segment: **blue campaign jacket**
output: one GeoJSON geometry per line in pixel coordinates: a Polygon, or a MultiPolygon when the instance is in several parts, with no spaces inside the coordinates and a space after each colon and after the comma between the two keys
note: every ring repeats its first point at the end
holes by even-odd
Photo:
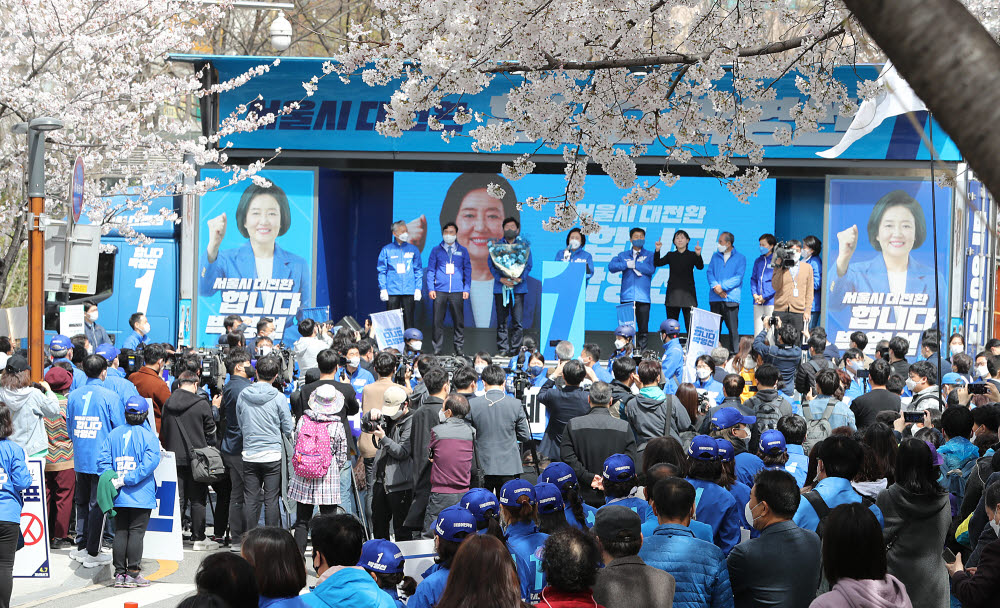
{"type": "Polygon", "coordinates": [[[606,506],[614,505],[621,506],[628,508],[639,515],[643,523],[650,520],[655,520],[652,509],[648,502],[634,496],[629,496],[621,498],[611,499],[606,498],[606,506]]]}
{"type": "Polygon", "coordinates": [[[736,501],[731,493],[714,482],[697,479],[686,478],[696,489],[696,519],[709,525],[713,528],[713,534],[714,544],[720,548],[727,555],[740,540],[740,518],[736,501]]]}
{"type": "Polygon", "coordinates": [[[938,453],[943,457],[945,469],[949,471],[962,468],[967,461],[979,459],[979,449],[966,438],[962,437],[956,437],[951,439],[938,449],[938,453]]]}
{"type": "Polygon", "coordinates": [[[752,537],[759,536],[759,533],[745,517],[744,508],[749,501],[751,490],[749,486],[739,481],[735,481],[729,489],[729,491],[736,501],[736,505],[740,521],[740,528],[750,531],[752,537]]]}
{"type": "Polygon", "coordinates": [[[126,424],[111,431],[104,442],[100,455],[99,464],[100,474],[113,469],[126,484],[120,489],[114,503],[116,507],[151,509],[156,508],[156,486],[153,473],[160,461],[160,446],[158,438],[150,431],[140,426],[126,424]]]}
{"type": "Polygon", "coordinates": [[[724,389],[721,383],[710,376],[709,378],[704,381],[695,378],[692,383],[696,389],[702,389],[708,392],[714,392],[717,394],[716,399],[717,404],[721,404],[725,398],[724,389]]]}
{"type": "Polygon", "coordinates": [[[379,254],[377,262],[378,282],[380,290],[386,290],[391,295],[413,295],[423,284],[423,271],[421,254],[417,247],[410,243],[398,243],[394,240],[383,247],[379,254]],[[399,274],[397,264],[404,264],[404,272],[399,274]]]}
{"type": "Polygon", "coordinates": [[[443,242],[431,250],[426,270],[428,290],[438,291],[446,293],[469,292],[471,288],[471,260],[467,248],[456,242],[451,246],[455,249],[450,255],[443,242]],[[454,264],[454,274],[450,275],[446,272],[448,262],[454,264]]]}
{"type": "Polygon", "coordinates": [[[118,395],[124,404],[131,397],[141,397],[133,383],[115,374],[113,375],[110,368],[104,382],[104,386],[118,395]]]}
{"type": "Polygon", "coordinates": [[[440,599],[445,587],[450,569],[435,563],[423,572],[421,581],[418,585],[414,593],[408,600],[407,604],[408,608],[434,608],[440,599]]]}
{"type": "Polygon", "coordinates": [[[306,606],[317,608],[336,608],[353,607],[378,608],[395,608],[395,604],[392,598],[377,585],[369,573],[360,568],[352,567],[340,570],[322,582],[312,592],[298,596],[306,606]]]}
{"type": "Polygon", "coordinates": [[[4,476],[6,481],[0,485],[0,521],[14,523],[20,523],[23,504],[22,492],[32,484],[32,477],[27,467],[24,449],[8,439],[0,440],[0,471],[4,476]]]}
{"type": "Polygon", "coordinates": [[[664,524],[657,527],[653,535],[645,538],[639,556],[647,565],[666,571],[675,578],[676,586],[672,605],[676,608],[732,608],[734,604],[726,559],[721,550],[712,544],[696,539],[690,529],[677,524],[664,524]]]}
{"type": "Polygon", "coordinates": [[[707,277],[710,291],[709,296],[709,302],[725,302],[739,305],[741,298],[741,291],[746,268],[746,258],[734,248],[727,263],[724,259],[723,254],[716,252],[713,256],[707,270],[707,277]],[[721,286],[723,291],[728,295],[724,301],[714,290],[715,285],[721,286]]]}
{"type": "Polygon", "coordinates": [[[761,255],[755,261],[752,269],[751,280],[751,291],[753,295],[763,296],[764,300],[764,305],[773,305],[775,292],[772,283],[773,269],[771,266],[772,255],[761,255]]]}
{"type": "MultiPolygon", "coordinates": [[[[219,278],[238,278],[257,279],[256,263],[252,248],[249,242],[239,247],[220,251],[214,263],[208,263],[207,251],[203,251],[200,256],[199,295],[210,296],[216,293],[215,280],[219,278]]],[[[310,270],[304,258],[287,251],[275,244],[274,247],[271,280],[292,280],[291,292],[300,294],[302,307],[311,306],[311,277],[310,270]]]]}
{"type": "Polygon", "coordinates": [[[364,387],[371,383],[375,382],[375,377],[370,372],[359,366],[354,373],[350,373],[346,367],[341,368],[342,376],[341,381],[350,385],[356,390],[356,398],[361,401],[364,387]]]}
{"type": "Polygon", "coordinates": [[[808,474],[809,458],[804,453],[802,445],[788,444],[787,448],[789,459],[784,466],[784,470],[795,477],[796,481],[800,488],[803,487],[808,474]]]}
{"type": "Polygon", "coordinates": [[[621,252],[608,263],[607,270],[612,273],[622,273],[620,292],[620,302],[631,302],[650,303],[651,280],[655,270],[653,252],[644,248],[639,251],[636,257],[635,269],[642,275],[638,277],[632,270],[627,267],[627,262],[633,259],[633,249],[630,245],[626,250],[621,252]]]}
{"type": "MultiPolygon", "coordinates": [[[[837,477],[827,477],[818,482],[814,488],[820,495],[831,510],[840,504],[857,503],[862,501],[862,496],[854,489],[849,480],[837,477]]],[[[815,532],[820,520],[808,499],[802,499],[792,520],[800,527],[815,532]]],[[[872,503],[870,509],[876,516],[880,525],[884,527],[884,521],[882,513],[878,506],[872,503]]]]}
{"type": "Polygon", "coordinates": [[[595,271],[592,255],[581,247],[570,252],[568,261],[566,258],[567,249],[560,250],[556,255],[554,261],[565,261],[577,263],[586,263],[586,281],[589,282],[595,271]]]}
{"type": "MultiPolygon", "coordinates": [[[[695,520],[691,520],[687,528],[691,530],[695,538],[706,542],[710,544],[713,542],[713,532],[711,526],[702,522],[695,520]]],[[[660,525],[655,517],[641,524],[641,531],[644,538],[650,538],[654,533],[656,528],[660,525]]],[[[676,527],[684,527],[678,525],[676,527]]]]}
{"type": "Polygon", "coordinates": [[[571,507],[567,505],[564,511],[567,522],[572,526],[581,529],[589,529],[593,527],[595,521],[597,509],[585,503],[582,504],[584,514],[585,522],[579,522],[574,515],[571,507]]]}
{"type": "Polygon", "coordinates": [[[103,385],[100,379],[89,379],[84,386],[70,392],[67,399],[67,430],[74,446],[74,467],[77,473],[100,475],[99,457],[105,441],[112,429],[126,424],[124,416],[124,404],[118,395],[103,385]]]}
{"type": "MultiPolygon", "coordinates": [[[[529,252],[525,267],[520,277],[521,281],[513,287],[514,294],[526,294],[529,292],[528,281],[528,276],[533,266],[533,260],[531,252],[529,252]]],[[[501,294],[503,286],[499,279],[508,278],[506,274],[500,271],[495,265],[491,255],[488,259],[488,267],[494,279],[493,290],[494,294],[501,294]]],[[[503,239],[497,239],[496,243],[507,242],[503,239]]],[[[520,237],[516,237],[515,242],[522,239],[520,237]]]]}
{"type": "Polygon", "coordinates": [[[668,341],[664,346],[664,353],[661,359],[662,374],[666,380],[671,380],[679,386],[683,378],[684,354],[679,338],[675,338],[668,341]]]}
{"type": "MultiPolygon", "coordinates": [[[[828,304],[831,310],[845,307],[842,303],[844,294],[849,292],[886,293],[890,292],[886,267],[883,256],[878,254],[869,260],[850,263],[844,277],[837,277],[835,268],[832,278],[833,284],[828,304]]],[[[934,269],[919,262],[910,255],[906,279],[906,293],[915,294],[927,294],[933,297],[935,276],[934,269]]]]}
{"type": "Polygon", "coordinates": [[[594,363],[591,367],[599,380],[606,383],[610,384],[614,379],[613,375],[607,370],[601,366],[597,363],[594,363]]]}
{"type": "Polygon", "coordinates": [[[749,487],[753,486],[755,476],[763,469],[764,465],[762,460],[757,456],[749,452],[742,452],[735,455],[735,469],[738,480],[742,483],[749,487]]]}
{"type": "Polygon", "coordinates": [[[138,332],[133,330],[123,343],[122,349],[127,349],[136,350],[141,345],[148,343],[148,335],[143,335],[138,332]]]}
{"type": "Polygon", "coordinates": [[[541,559],[541,549],[549,535],[538,531],[536,525],[520,522],[509,524],[505,530],[507,537],[507,544],[515,558],[524,560],[534,572],[534,580],[529,581],[528,588],[530,596],[526,603],[533,604],[540,602],[541,590],[545,587],[546,579],[542,570],[541,559]]]}
{"type": "Polygon", "coordinates": [[[821,307],[822,289],[822,263],[819,257],[814,255],[807,260],[813,271],[814,295],[811,312],[815,312],[819,311],[821,307]]]}

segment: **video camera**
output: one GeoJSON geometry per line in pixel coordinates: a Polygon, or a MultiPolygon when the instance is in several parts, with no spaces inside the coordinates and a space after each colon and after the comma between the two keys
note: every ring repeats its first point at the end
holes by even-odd
{"type": "Polygon", "coordinates": [[[139,370],[144,365],[143,348],[141,344],[137,350],[123,349],[120,351],[118,359],[120,368],[124,371],[126,377],[139,370]]]}
{"type": "Polygon", "coordinates": [[[781,241],[775,246],[771,263],[771,267],[775,269],[784,268],[793,268],[797,262],[795,257],[796,253],[794,249],[790,243],[786,241],[781,241]]]}
{"type": "Polygon", "coordinates": [[[214,348],[201,348],[190,353],[198,358],[200,369],[200,385],[209,387],[210,392],[214,395],[222,391],[227,370],[224,360],[225,350],[219,347],[214,348]]]}
{"type": "Polygon", "coordinates": [[[526,390],[533,386],[533,377],[529,374],[521,370],[514,370],[508,374],[505,383],[505,388],[506,392],[512,395],[517,399],[523,401],[526,390]]]}

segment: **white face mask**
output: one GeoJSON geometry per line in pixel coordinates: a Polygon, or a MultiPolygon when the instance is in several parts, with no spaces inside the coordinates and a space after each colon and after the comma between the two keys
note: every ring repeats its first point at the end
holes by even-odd
{"type": "Polygon", "coordinates": [[[481,374],[484,370],[486,366],[487,365],[483,363],[479,363],[474,365],[474,368],[477,374],[481,374]]]}
{"type": "Polygon", "coordinates": [[[150,332],[151,328],[150,324],[147,321],[144,326],[143,331],[144,334],[148,334],[150,332]]]}
{"type": "Polygon", "coordinates": [[[444,410],[439,410],[438,413],[438,419],[440,423],[445,423],[447,419],[447,417],[444,410]]]}
{"type": "Polygon", "coordinates": [[[626,340],[619,338],[620,339],[616,339],[614,344],[616,349],[617,350],[621,350],[626,346],[627,342],[626,340]]]}
{"type": "Polygon", "coordinates": [[[725,253],[727,249],[727,246],[722,244],[717,244],[717,249],[719,253],[725,253]]]}
{"type": "Polygon", "coordinates": [[[262,346],[260,349],[260,355],[261,357],[268,356],[272,351],[273,350],[271,346],[262,346]]]}
{"type": "Polygon", "coordinates": [[[756,366],[756,361],[752,357],[748,356],[744,360],[744,368],[748,370],[753,370],[756,366]]]}
{"type": "Polygon", "coordinates": [[[414,340],[410,342],[411,348],[414,351],[420,351],[422,347],[422,341],[418,340],[414,340]]]}
{"type": "Polygon", "coordinates": [[[950,347],[951,354],[955,354],[964,353],[965,349],[964,345],[960,344],[952,344],[950,347]]]}
{"type": "Polygon", "coordinates": [[[86,314],[87,318],[91,323],[93,323],[97,321],[99,317],[99,313],[96,311],[92,312],[86,314]]]}
{"type": "Polygon", "coordinates": [[[981,378],[986,378],[990,377],[988,367],[985,365],[975,367],[977,375],[981,378]]]}
{"type": "Polygon", "coordinates": [[[912,392],[915,390],[916,384],[916,380],[915,382],[912,378],[908,378],[905,380],[905,384],[906,388],[912,392]]]}
{"type": "Polygon", "coordinates": [[[355,368],[359,366],[360,362],[360,357],[352,357],[347,360],[348,366],[353,367],[355,368]]]}
{"type": "MultiPolygon", "coordinates": [[[[745,505],[744,516],[746,520],[751,526],[751,527],[755,527],[755,518],[753,514],[753,510],[748,503],[745,505]]],[[[759,501],[755,507],[759,506],[761,504],[759,501]]]]}
{"type": "Polygon", "coordinates": [[[450,245],[454,243],[455,243],[457,236],[452,234],[444,234],[443,236],[443,240],[446,244],[450,245]]]}
{"type": "Polygon", "coordinates": [[[408,242],[409,238],[409,234],[406,232],[404,232],[398,235],[397,236],[398,240],[403,243],[404,243],[408,242]]]}
{"type": "Polygon", "coordinates": [[[697,368],[696,372],[699,379],[704,380],[712,376],[712,371],[707,368],[697,368]]]}
{"type": "Polygon", "coordinates": [[[1000,535],[1000,522],[997,522],[994,517],[994,519],[989,520],[989,524],[994,531],[999,537],[1000,535]]]}
{"type": "Polygon", "coordinates": [[[570,239],[569,242],[569,247],[571,250],[575,250],[581,247],[581,241],[577,239],[570,239]]]}

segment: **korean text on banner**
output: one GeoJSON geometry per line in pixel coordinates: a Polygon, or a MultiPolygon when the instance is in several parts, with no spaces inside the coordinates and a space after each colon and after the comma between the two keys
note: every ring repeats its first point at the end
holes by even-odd
{"type": "Polygon", "coordinates": [[[45,498],[44,458],[27,458],[27,466],[33,482],[23,493],[23,505],[20,522],[21,532],[24,537],[24,547],[14,554],[13,577],[18,578],[49,578],[49,552],[47,506],[45,498]]]}
{"type": "Polygon", "coordinates": [[[143,559],[160,559],[178,561],[184,559],[180,510],[178,503],[176,462],[174,452],[161,452],[161,460],[154,472],[157,506],[151,515],[144,539],[143,559]]]}
{"type": "Polygon", "coordinates": [[[403,337],[404,331],[402,309],[394,309],[387,311],[379,312],[371,314],[372,326],[380,350],[384,350],[388,348],[395,348],[403,353],[405,345],[403,337]]]}
{"type": "MultiPolygon", "coordinates": [[[[316,214],[316,172],[312,170],[270,169],[258,173],[272,184],[266,188],[248,181],[202,195],[199,207],[197,337],[198,346],[215,346],[226,316],[233,314],[240,315],[249,328],[247,337],[252,337],[253,329],[261,318],[272,318],[276,328],[271,338],[291,344],[298,338],[297,332],[287,330],[296,325],[299,309],[312,307],[316,214]]],[[[215,169],[203,169],[200,178],[215,178],[226,184],[230,173],[215,169]]]]}
{"type": "Polygon", "coordinates": [[[993,240],[992,232],[989,228],[989,220],[992,198],[983,184],[973,180],[969,185],[969,198],[966,204],[968,212],[967,255],[965,279],[965,299],[964,303],[965,343],[970,347],[967,352],[974,353],[986,342],[990,318],[988,306],[989,298],[987,291],[990,271],[989,262],[993,240]]]}
{"type": "MultiPolygon", "coordinates": [[[[920,347],[922,333],[935,325],[939,317],[935,308],[935,281],[941,296],[940,309],[947,302],[949,266],[946,255],[935,273],[932,224],[932,187],[939,210],[937,241],[941,252],[950,250],[950,223],[947,219],[952,197],[951,189],[937,186],[923,180],[830,178],[828,182],[829,197],[824,268],[830,283],[825,304],[827,333],[838,348],[843,350],[850,346],[850,333],[864,331],[868,337],[867,353],[872,355],[878,342],[900,336],[909,342],[909,355],[915,355],[920,347]]],[[[947,316],[941,312],[942,327],[947,327],[947,316]]]]}
{"type": "Polygon", "coordinates": [[[691,329],[688,337],[683,378],[683,382],[693,382],[696,376],[695,371],[695,366],[697,358],[703,355],[710,355],[712,350],[719,344],[719,337],[721,322],[721,316],[717,314],[694,307],[691,311],[691,329]]]}

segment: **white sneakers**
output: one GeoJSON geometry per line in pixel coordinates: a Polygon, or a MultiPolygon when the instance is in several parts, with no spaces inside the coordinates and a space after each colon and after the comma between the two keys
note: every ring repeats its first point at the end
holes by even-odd
{"type": "Polygon", "coordinates": [[[82,559],[82,566],[85,568],[93,568],[100,567],[112,563],[112,556],[107,553],[100,553],[96,556],[91,556],[88,554],[82,559]]]}
{"type": "Polygon", "coordinates": [[[82,563],[88,554],[86,549],[75,549],[69,552],[69,556],[71,559],[82,563]]]}
{"type": "Polygon", "coordinates": [[[204,539],[206,540],[194,541],[192,549],[195,551],[213,551],[218,550],[220,546],[218,542],[213,541],[209,539],[204,539]]]}

